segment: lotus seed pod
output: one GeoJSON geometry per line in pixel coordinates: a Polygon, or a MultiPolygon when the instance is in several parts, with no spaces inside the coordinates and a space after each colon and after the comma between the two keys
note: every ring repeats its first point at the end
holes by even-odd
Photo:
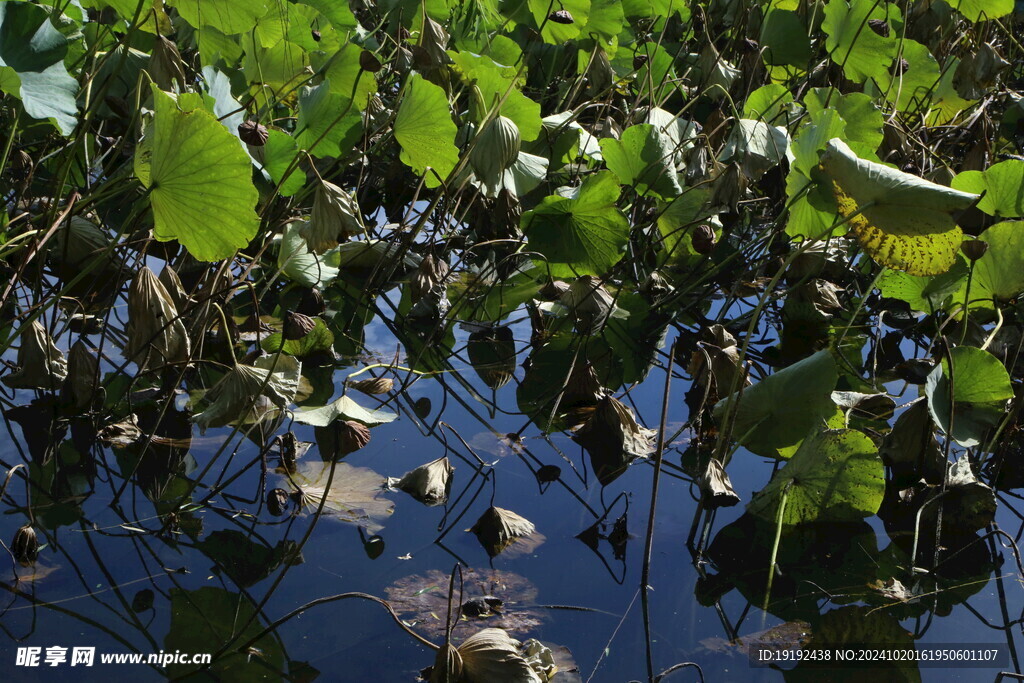
{"type": "Polygon", "coordinates": [[[21,565],[26,567],[34,565],[38,556],[39,544],[36,532],[31,525],[27,524],[17,530],[11,545],[11,552],[17,562],[21,565]]]}
{"type": "Polygon", "coordinates": [[[301,339],[311,332],[316,327],[316,320],[311,317],[295,311],[289,311],[285,317],[283,327],[283,337],[287,340],[296,340],[301,339]]]}
{"type": "Polygon", "coordinates": [[[574,20],[572,16],[568,11],[563,9],[551,13],[548,18],[550,22],[566,25],[573,24],[574,20]]]}
{"type": "Polygon", "coordinates": [[[268,140],[269,134],[267,128],[258,122],[253,120],[248,120],[238,126],[238,131],[240,139],[244,142],[250,145],[259,147],[265,145],[268,140]]]}
{"type": "Polygon", "coordinates": [[[695,252],[704,255],[710,254],[713,250],[716,243],[714,230],[708,224],[700,224],[694,231],[691,238],[691,243],[695,252]]]}
{"type": "Polygon", "coordinates": [[[988,243],[983,240],[975,239],[973,240],[966,240],[962,242],[960,248],[963,254],[971,261],[976,261],[982,257],[988,250],[988,243]]]}
{"type": "Polygon", "coordinates": [[[321,292],[318,288],[314,287],[304,291],[297,309],[298,312],[308,316],[317,316],[321,314],[325,311],[325,304],[323,296],[321,292]]]}
{"type": "Polygon", "coordinates": [[[372,73],[376,73],[380,71],[382,67],[381,63],[373,53],[366,50],[363,50],[360,54],[359,59],[360,67],[365,71],[372,73]]]}

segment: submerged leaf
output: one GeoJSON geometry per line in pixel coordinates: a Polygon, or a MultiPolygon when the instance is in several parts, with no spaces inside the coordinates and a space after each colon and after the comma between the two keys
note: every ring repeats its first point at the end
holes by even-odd
{"type": "Polygon", "coordinates": [[[386,479],[370,469],[352,466],[342,462],[331,463],[308,461],[300,463],[299,471],[287,477],[287,484],[300,502],[300,509],[317,510],[323,503],[323,514],[332,519],[361,526],[370,534],[377,534],[383,527],[381,522],[392,514],[395,504],[381,495],[386,479]]]}
{"type": "Polygon", "coordinates": [[[860,158],[840,138],[832,138],[821,158],[821,167],[831,180],[840,215],[847,220],[865,251],[879,264],[914,275],[929,276],[946,272],[956,261],[963,234],[953,218],[954,214],[967,208],[977,199],[978,195],[949,188],[881,164],[860,158]]]}

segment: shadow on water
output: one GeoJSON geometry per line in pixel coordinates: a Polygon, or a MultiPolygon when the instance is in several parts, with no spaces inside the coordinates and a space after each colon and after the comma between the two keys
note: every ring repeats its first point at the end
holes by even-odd
{"type": "MultiPolygon", "coordinates": [[[[227,417],[209,414],[228,397],[217,369],[188,370],[189,391],[161,392],[159,381],[128,382],[119,358],[104,354],[94,392],[75,410],[65,392],[20,392],[7,397],[3,539],[12,539],[0,623],[11,651],[39,647],[40,668],[17,670],[47,681],[47,657],[72,661],[74,648],[95,648],[96,655],[210,653],[213,663],[123,664],[143,679],[184,676],[213,680],[412,680],[435,659],[426,643],[461,645],[482,628],[501,628],[522,642],[533,662],[557,681],[642,679],[649,661],[670,680],[860,680],[867,674],[894,680],[975,680],[979,670],[899,660],[823,671],[808,653],[873,647],[890,653],[972,641],[998,648],[1007,658],[983,671],[1016,670],[1020,561],[1014,544],[1022,527],[1011,466],[975,474],[953,465],[959,446],[940,447],[904,373],[919,344],[906,325],[896,345],[885,325],[863,326],[886,302],[875,300],[856,313],[807,314],[788,303],[746,337],[763,281],[723,298],[649,286],[590,289],[573,302],[560,282],[545,286],[514,272],[486,289],[467,276],[452,279],[435,300],[381,297],[375,311],[358,308],[359,282],[340,282],[325,291],[326,317],[338,333],[326,349],[307,353],[290,411],[256,382],[262,401],[227,417]],[[797,446],[771,459],[764,449],[795,417],[835,429],[856,425],[864,444],[817,442],[813,450],[841,463],[840,472],[809,464],[797,446]],[[719,432],[731,388],[744,390],[736,419],[754,453],[719,432]],[[880,447],[887,472],[850,481],[842,472],[859,472],[856,449],[880,447]],[[759,385],[763,377],[783,367],[812,369],[789,386],[759,385]],[[828,327],[852,331],[834,353],[817,351],[828,327]],[[864,393],[865,377],[889,387],[895,401],[864,393]],[[812,395],[822,381],[833,399],[822,415],[812,395]],[[751,651],[786,658],[770,666],[753,666],[751,651]],[[881,502],[868,514],[859,513],[866,488],[881,502]],[[745,345],[750,364],[739,363],[738,345],[745,345]],[[802,515],[799,523],[778,525],[786,515],[802,515]]],[[[234,311],[236,341],[282,344],[245,306],[234,311]]],[[[103,349],[105,331],[94,329],[57,337],[64,351],[76,340],[103,349]]],[[[81,680],[100,680],[110,670],[81,663],[60,670],[81,680]]],[[[206,333],[207,355],[229,361],[223,335],[206,333]]],[[[1015,456],[1009,441],[992,466],[1015,456]]],[[[300,305],[284,292],[278,309],[300,305]]]]}

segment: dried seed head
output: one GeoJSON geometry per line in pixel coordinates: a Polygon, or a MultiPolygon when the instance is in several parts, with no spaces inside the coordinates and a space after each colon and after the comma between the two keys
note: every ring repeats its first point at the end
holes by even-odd
{"type": "Polygon", "coordinates": [[[716,242],[714,229],[710,226],[706,224],[701,224],[695,229],[691,238],[691,243],[695,252],[704,255],[710,254],[714,249],[716,242]]]}
{"type": "Polygon", "coordinates": [[[649,62],[649,56],[645,54],[636,54],[633,59],[633,70],[639,70],[649,62]]]}
{"type": "Polygon", "coordinates": [[[266,502],[268,510],[272,516],[281,516],[287,508],[289,503],[289,495],[287,491],[281,488],[275,488],[268,492],[266,502]]]}
{"type": "Polygon", "coordinates": [[[887,21],[880,19],[872,19],[867,22],[870,29],[878,35],[886,38],[890,36],[890,27],[887,21]]]}
{"type": "Polygon", "coordinates": [[[27,524],[18,529],[15,534],[11,547],[12,554],[17,562],[21,565],[26,567],[34,565],[38,556],[39,544],[36,532],[31,525],[27,524]]]}
{"type": "Polygon", "coordinates": [[[285,340],[296,340],[301,339],[311,332],[316,327],[316,320],[311,317],[295,311],[290,311],[286,313],[283,326],[283,335],[285,340]]]}
{"type": "Polygon", "coordinates": [[[367,445],[371,438],[371,432],[366,426],[360,423],[352,421],[337,421],[335,425],[337,437],[337,441],[338,455],[345,455],[359,450],[367,445]]]}
{"type": "Polygon", "coordinates": [[[308,316],[317,316],[321,314],[325,311],[325,305],[323,296],[321,292],[318,288],[313,287],[304,291],[296,311],[308,316]]]}
{"type": "Polygon", "coordinates": [[[962,242],[960,248],[963,254],[971,261],[976,261],[982,257],[988,250],[988,243],[983,240],[975,239],[973,240],[966,240],[962,242]]]}
{"type": "Polygon", "coordinates": [[[370,395],[386,394],[392,390],[394,383],[392,379],[383,377],[371,378],[348,382],[348,386],[363,393],[370,395]]]}
{"type": "Polygon", "coordinates": [[[312,39],[316,42],[319,42],[321,39],[321,33],[320,31],[313,29],[315,30],[311,30],[311,35],[312,39]]]}
{"type": "Polygon", "coordinates": [[[563,9],[551,13],[548,18],[550,22],[566,25],[573,24],[574,20],[572,16],[568,11],[563,9]]]}
{"type": "Polygon", "coordinates": [[[910,67],[910,63],[905,58],[897,59],[890,68],[891,75],[896,76],[902,76],[910,67]]]}
{"type": "Polygon", "coordinates": [[[360,54],[359,59],[360,67],[365,71],[372,73],[380,72],[382,65],[378,58],[372,53],[364,49],[360,54]]]}
{"type": "Polygon", "coordinates": [[[265,126],[254,120],[247,120],[238,126],[238,131],[240,139],[244,142],[250,145],[259,147],[265,145],[269,136],[268,131],[265,126]]]}

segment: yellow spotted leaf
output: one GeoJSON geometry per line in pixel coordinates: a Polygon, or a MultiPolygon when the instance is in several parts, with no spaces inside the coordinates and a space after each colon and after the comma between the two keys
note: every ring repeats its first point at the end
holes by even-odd
{"type": "Polygon", "coordinates": [[[831,181],[839,213],[847,222],[866,253],[879,264],[917,276],[931,276],[946,272],[956,261],[963,235],[953,216],[977,201],[978,195],[939,185],[879,163],[859,158],[841,139],[831,139],[820,159],[820,166],[831,181]]]}

